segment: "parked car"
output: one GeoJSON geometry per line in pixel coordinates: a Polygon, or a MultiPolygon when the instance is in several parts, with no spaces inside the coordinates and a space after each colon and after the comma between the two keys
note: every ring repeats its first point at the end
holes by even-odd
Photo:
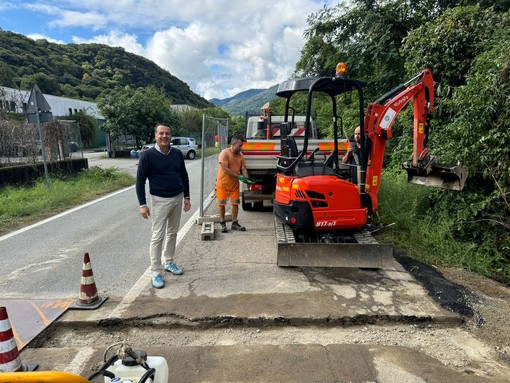
{"type": "MultiPolygon", "coordinates": [[[[191,159],[195,158],[198,151],[198,146],[195,139],[190,137],[173,137],[171,141],[172,148],[180,150],[186,158],[191,159]]],[[[142,147],[142,150],[146,150],[154,147],[155,143],[150,143],[142,147]]]]}
{"type": "Polygon", "coordinates": [[[155,143],[150,143],[142,146],[142,151],[148,150],[149,149],[155,146],[155,143]]]}
{"type": "Polygon", "coordinates": [[[171,143],[172,147],[180,150],[186,158],[191,159],[195,158],[198,150],[198,146],[194,138],[188,137],[173,137],[171,143]]]}

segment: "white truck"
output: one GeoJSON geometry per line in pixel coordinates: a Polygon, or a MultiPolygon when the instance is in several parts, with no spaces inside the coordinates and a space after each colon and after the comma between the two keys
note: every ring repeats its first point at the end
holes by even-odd
{"type": "MultiPolygon", "coordinates": [[[[261,210],[264,206],[264,201],[273,201],[276,186],[277,158],[281,153],[282,132],[280,130],[282,123],[290,123],[291,128],[287,135],[294,137],[299,150],[304,139],[306,126],[305,116],[299,115],[286,116],[282,115],[271,115],[270,108],[268,104],[262,106],[263,115],[255,116],[246,114],[245,142],[242,149],[250,179],[255,183],[249,186],[241,182],[241,205],[244,211],[261,210]]],[[[308,155],[315,151],[315,156],[329,156],[333,151],[335,142],[331,139],[319,139],[319,130],[314,120],[310,120],[310,133],[308,143],[308,155]]],[[[347,149],[350,143],[345,139],[338,142],[338,149],[341,156],[347,149]]]]}

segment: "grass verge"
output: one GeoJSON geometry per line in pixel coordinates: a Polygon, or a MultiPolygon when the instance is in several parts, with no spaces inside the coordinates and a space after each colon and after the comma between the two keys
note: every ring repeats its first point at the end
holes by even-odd
{"type": "Polygon", "coordinates": [[[40,179],[32,187],[5,187],[0,190],[0,235],[16,230],[81,204],[85,203],[112,192],[134,184],[134,178],[128,174],[122,173],[113,168],[104,169],[97,167],[92,167],[81,172],[78,176],[63,178],[51,178],[50,187],[46,185],[44,178],[40,179]]]}
{"type": "MultiPolygon", "coordinates": [[[[464,268],[502,282],[506,284],[510,284],[510,266],[503,261],[503,257],[487,249],[490,244],[474,242],[459,241],[455,236],[456,218],[449,216],[446,212],[432,215],[428,206],[431,194],[435,189],[407,183],[407,175],[388,172],[383,174],[381,189],[379,194],[380,204],[379,214],[383,229],[377,232],[376,237],[382,243],[392,244],[403,250],[410,256],[432,266],[464,268]]],[[[447,193],[456,191],[443,191],[447,193]]]]}

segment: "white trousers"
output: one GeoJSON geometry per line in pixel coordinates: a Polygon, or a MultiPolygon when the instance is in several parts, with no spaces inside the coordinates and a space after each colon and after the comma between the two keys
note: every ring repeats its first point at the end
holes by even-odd
{"type": "Polygon", "coordinates": [[[167,262],[174,262],[177,236],[180,224],[181,214],[183,206],[183,193],[174,197],[168,198],[164,198],[151,195],[152,207],[151,211],[152,225],[152,235],[150,243],[150,249],[151,269],[153,273],[163,273],[164,269],[162,263],[162,258],[167,262]]]}

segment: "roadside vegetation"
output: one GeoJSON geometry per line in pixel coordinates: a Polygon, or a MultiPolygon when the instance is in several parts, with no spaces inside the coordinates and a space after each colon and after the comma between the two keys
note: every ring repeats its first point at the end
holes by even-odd
{"type": "Polygon", "coordinates": [[[459,211],[460,205],[455,205],[449,191],[429,188],[407,183],[407,174],[403,171],[384,171],[381,185],[379,218],[376,222],[374,235],[382,243],[392,244],[402,250],[408,255],[436,267],[452,267],[470,270],[508,285],[510,284],[510,266],[508,262],[509,245],[501,242],[506,240],[504,226],[496,220],[488,222],[464,219],[459,211]],[[473,233],[472,237],[466,237],[466,233],[473,233]],[[447,206],[449,200],[454,205],[447,206]],[[487,225],[493,230],[486,230],[487,225]]]}
{"type": "Polygon", "coordinates": [[[112,192],[134,184],[134,178],[128,174],[120,172],[112,168],[104,169],[97,167],[92,167],[83,171],[78,176],[62,178],[51,177],[50,186],[47,187],[44,177],[35,182],[34,186],[26,187],[16,187],[8,186],[0,189],[0,236],[54,215],[112,192]]]}

